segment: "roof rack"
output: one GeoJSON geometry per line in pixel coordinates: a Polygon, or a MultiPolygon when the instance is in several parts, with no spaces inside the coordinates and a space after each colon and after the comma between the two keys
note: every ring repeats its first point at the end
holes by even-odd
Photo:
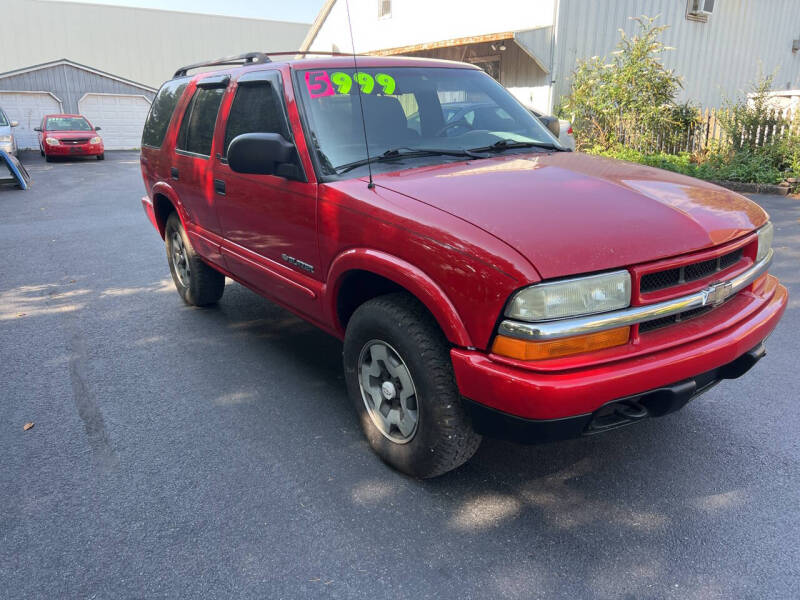
{"type": "Polygon", "coordinates": [[[272,62],[269,56],[304,56],[308,55],[331,56],[339,56],[352,57],[353,53],[317,51],[286,51],[266,53],[258,52],[252,52],[235,56],[230,56],[188,65],[180,68],[175,73],[173,78],[186,76],[189,70],[203,67],[236,65],[241,66],[253,64],[260,64],[272,62]]]}
{"type": "Polygon", "coordinates": [[[173,78],[186,76],[189,70],[205,67],[214,66],[241,65],[258,64],[271,62],[269,57],[265,54],[260,52],[252,52],[239,55],[225,57],[188,65],[180,68],[175,72],[173,78]]]}

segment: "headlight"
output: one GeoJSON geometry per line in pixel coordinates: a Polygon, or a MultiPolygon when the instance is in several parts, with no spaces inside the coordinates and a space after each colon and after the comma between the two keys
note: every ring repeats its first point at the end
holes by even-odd
{"type": "Polygon", "coordinates": [[[506,312],[506,316],[526,321],[539,321],[611,311],[629,306],[631,293],[631,279],[627,270],[613,272],[533,285],[518,292],[513,296],[506,312]]]}
{"type": "Polygon", "coordinates": [[[772,222],[768,222],[758,230],[758,246],[756,262],[760,261],[766,257],[772,246],[774,230],[772,222]]]}
{"type": "Polygon", "coordinates": [[[97,136],[92,138],[91,138],[89,142],[91,144],[98,144],[102,142],[101,137],[97,136]]]}
{"type": "Polygon", "coordinates": [[[9,143],[12,141],[12,137],[9,135],[0,135],[0,143],[9,143]]]}
{"type": "Polygon", "coordinates": [[[50,137],[46,137],[45,142],[49,145],[54,145],[52,146],[60,145],[60,141],[58,139],[50,137]]]}

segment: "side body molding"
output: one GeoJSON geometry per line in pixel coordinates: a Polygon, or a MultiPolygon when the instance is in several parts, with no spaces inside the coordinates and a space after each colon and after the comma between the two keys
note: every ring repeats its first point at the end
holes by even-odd
{"type": "Polygon", "coordinates": [[[326,300],[330,318],[342,336],[345,331],[337,316],[337,299],[340,287],[347,272],[355,270],[367,271],[386,278],[403,287],[419,299],[433,315],[450,342],[460,347],[472,347],[471,339],[454,306],[445,293],[430,277],[417,267],[388,253],[362,248],[345,250],[334,259],[328,272],[326,300]]]}

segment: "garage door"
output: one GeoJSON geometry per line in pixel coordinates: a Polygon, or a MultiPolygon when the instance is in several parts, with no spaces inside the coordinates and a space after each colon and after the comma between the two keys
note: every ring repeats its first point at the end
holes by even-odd
{"type": "Polygon", "coordinates": [[[62,109],[58,99],[46,92],[20,92],[0,91],[0,104],[10,119],[18,121],[20,125],[13,130],[17,140],[18,147],[22,149],[38,149],[38,135],[33,129],[40,126],[43,116],[47,114],[61,113],[62,109]]]}
{"type": "Polygon", "coordinates": [[[88,93],[79,102],[79,110],[82,115],[86,116],[93,125],[101,127],[101,134],[106,149],[131,149],[140,147],[143,126],[150,108],[150,102],[144,96],[88,93]]]}

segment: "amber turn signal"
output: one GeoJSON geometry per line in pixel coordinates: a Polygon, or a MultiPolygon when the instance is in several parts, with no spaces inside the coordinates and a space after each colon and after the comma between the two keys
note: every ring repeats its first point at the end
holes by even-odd
{"type": "Polygon", "coordinates": [[[492,350],[495,354],[521,360],[541,360],[561,357],[619,346],[628,342],[630,333],[630,327],[622,327],[601,332],[548,341],[526,341],[499,335],[495,339],[492,350]]]}

